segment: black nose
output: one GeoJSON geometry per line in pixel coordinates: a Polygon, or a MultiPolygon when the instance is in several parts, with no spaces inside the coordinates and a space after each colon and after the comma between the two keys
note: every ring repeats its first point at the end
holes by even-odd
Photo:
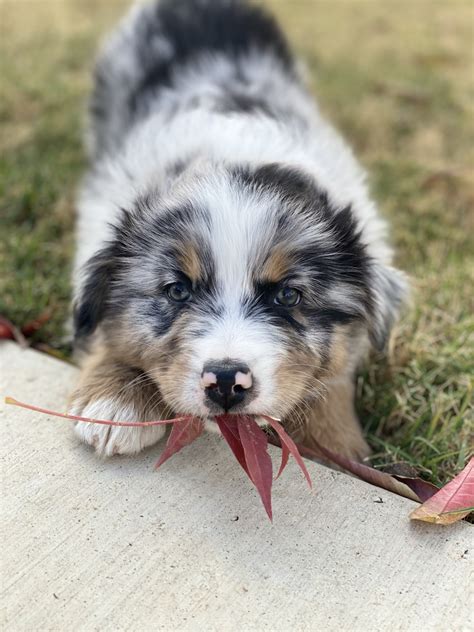
{"type": "Polygon", "coordinates": [[[231,408],[244,401],[246,394],[252,389],[252,378],[250,370],[247,366],[242,364],[222,365],[205,365],[202,375],[201,381],[206,393],[207,397],[228,412],[231,408]]]}

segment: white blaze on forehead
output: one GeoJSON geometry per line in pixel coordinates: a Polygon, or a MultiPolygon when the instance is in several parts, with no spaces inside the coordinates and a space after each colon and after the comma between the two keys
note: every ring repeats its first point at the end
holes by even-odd
{"type": "Polygon", "coordinates": [[[210,223],[209,234],[209,244],[212,251],[219,294],[226,309],[239,305],[242,298],[250,293],[252,289],[251,280],[255,265],[270,249],[274,236],[277,217],[276,209],[277,201],[273,196],[264,192],[253,191],[240,182],[234,181],[230,174],[223,172],[203,178],[197,194],[199,201],[209,214],[210,223]]]}
{"type": "Polygon", "coordinates": [[[296,212],[292,213],[291,204],[282,202],[279,190],[270,188],[260,189],[245,185],[240,178],[214,166],[214,173],[209,175],[210,165],[204,162],[201,166],[207,173],[199,178],[199,187],[190,189],[189,195],[193,194],[199,204],[208,213],[209,223],[202,235],[209,243],[215,267],[215,274],[219,298],[223,307],[229,314],[238,315],[243,300],[251,295],[254,290],[252,279],[262,266],[266,258],[280,239],[285,238],[285,247],[299,251],[309,247],[314,248],[320,247],[329,252],[338,245],[334,243],[330,223],[321,217],[310,218],[306,215],[297,212],[300,202],[295,202],[296,212]],[[283,205],[287,205],[286,213],[294,223],[294,229],[282,235],[278,231],[278,225],[283,205]]]}

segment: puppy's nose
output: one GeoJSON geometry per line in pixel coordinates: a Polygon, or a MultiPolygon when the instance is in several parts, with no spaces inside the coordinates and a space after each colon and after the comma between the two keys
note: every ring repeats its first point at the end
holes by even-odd
{"type": "Polygon", "coordinates": [[[201,382],[208,398],[220,406],[227,412],[234,406],[244,401],[246,394],[252,387],[252,375],[248,366],[241,364],[233,365],[206,365],[202,373],[201,382]]]}

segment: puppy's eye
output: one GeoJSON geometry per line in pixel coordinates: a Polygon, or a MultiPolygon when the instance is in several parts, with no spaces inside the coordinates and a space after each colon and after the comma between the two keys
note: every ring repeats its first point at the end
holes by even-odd
{"type": "Polygon", "coordinates": [[[274,298],[274,302],[278,305],[285,307],[294,307],[300,302],[301,298],[301,292],[297,289],[290,287],[286,286],[281,288],[274,298]]]}
{"type": "Polygon", "coordinates": [[[187,301],[191,298],[192,294],[190,289],[187,284],[181,281],[178,281],[167,286],[166,291],[169,298],[173,301],[182,303],[187,301]]]}

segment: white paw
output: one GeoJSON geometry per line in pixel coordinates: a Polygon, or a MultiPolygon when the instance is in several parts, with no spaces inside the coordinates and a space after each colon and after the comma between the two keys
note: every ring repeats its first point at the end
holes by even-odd
{"type": "MultiPolygon", "coordinates": [[[[166,431],[166,426],[134,427],[120,427],[95,424],[84,422],[77,422],[75,426],[75,433],[85,443],[94,447],[97,454],[101,456],[110,456],[118,454],[125,454],[130,455],[135,454],[159,441],[164,435],[166,431]]],[[[82,410],[72,409],[71,414],[99,419],[115,421],[143,421],[133,407],[112,399],[100,399],[87,405],[82,410]]]]}

